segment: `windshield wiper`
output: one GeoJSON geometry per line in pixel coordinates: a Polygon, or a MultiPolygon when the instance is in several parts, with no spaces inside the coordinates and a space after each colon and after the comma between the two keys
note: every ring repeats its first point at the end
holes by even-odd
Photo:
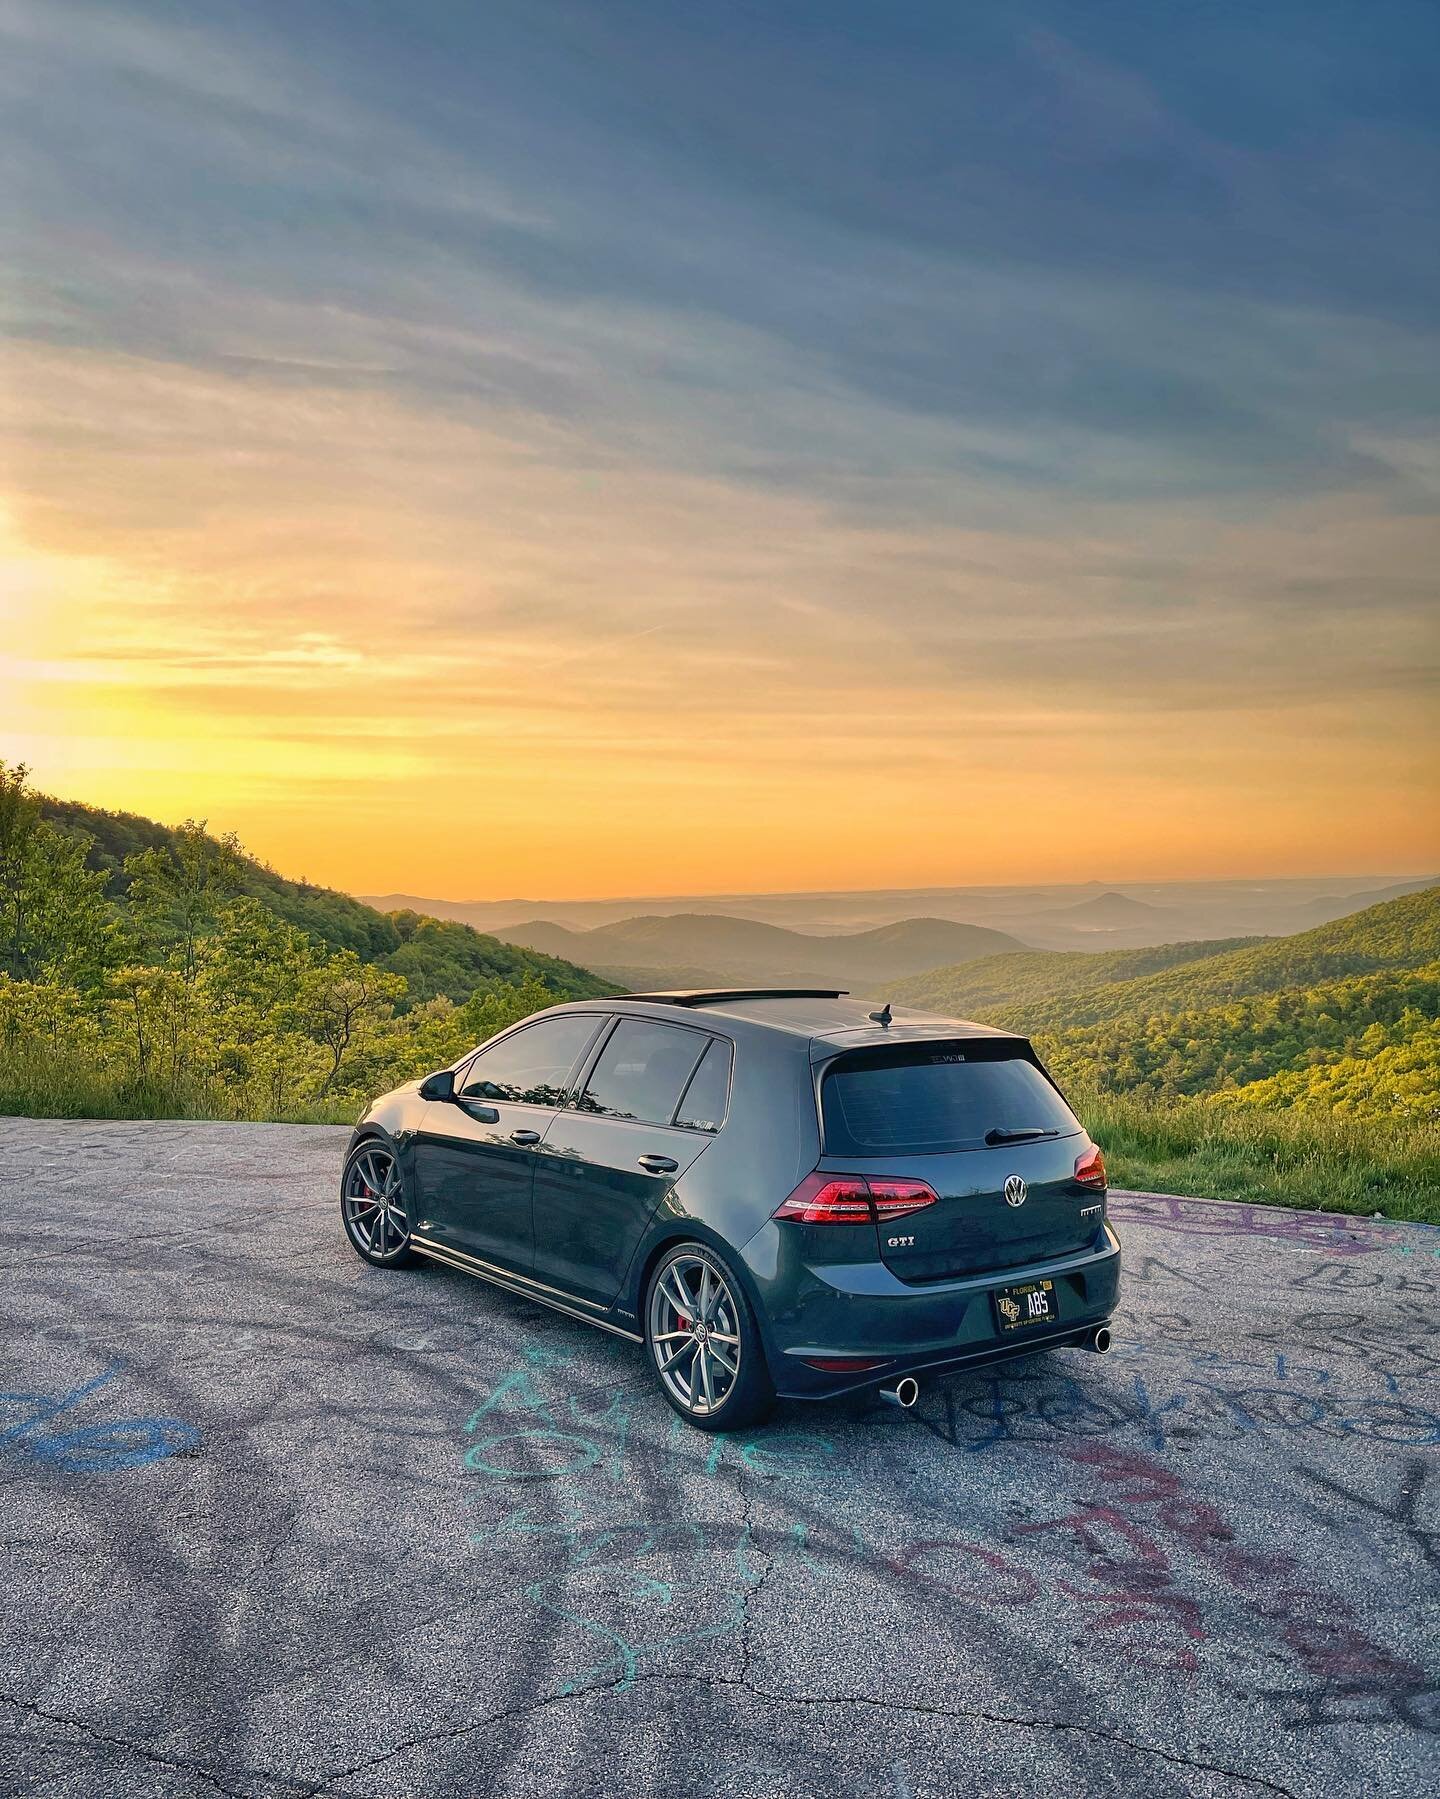
{"type": "Polygon", "coordinates": [[[1011,1129],[997,1128],[987,1131],[983,1140],[988,1147],[1012,1142],[1054,1137],[1059,1134],[1057,1129],[1044,1127],[1018,1127],[1011,1129]]]}

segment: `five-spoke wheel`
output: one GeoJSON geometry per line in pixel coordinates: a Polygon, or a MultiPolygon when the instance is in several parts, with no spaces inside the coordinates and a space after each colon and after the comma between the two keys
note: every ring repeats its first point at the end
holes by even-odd
{"type": "Polygon", "coordinates": [[[768,1410],[774,1395],[758,1334],[737,1278],[716,1253],[697,1244],[684,1244],[662,1260],[652,1274],[646,1308],[647,1344],[662,1392],[676,1410],[702,1429],[730,1429],[756,1420],[768,1410]]]}
{"type": "Polygon", "coordinates": [[[369,1262],[393,1265],[408,1257],[410,1235],[401,1173],[393,1153],[378,1141],[364,1141],[355,1148],[347,1162],[342,1182],[342,1216],[347,1236],[358,1253],[369,1262]]]}

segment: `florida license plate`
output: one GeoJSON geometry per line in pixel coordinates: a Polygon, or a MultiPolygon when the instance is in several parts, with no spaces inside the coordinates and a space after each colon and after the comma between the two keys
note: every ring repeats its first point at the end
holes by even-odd
{"type": "Polygon", "coordinates": [[[1019,1284],[996,1291],[994,1297],[999,1326],[1003,1333],[1058,1321],[1058,1303],[1053,1281],[1047,1279],[1019,1284]]]}

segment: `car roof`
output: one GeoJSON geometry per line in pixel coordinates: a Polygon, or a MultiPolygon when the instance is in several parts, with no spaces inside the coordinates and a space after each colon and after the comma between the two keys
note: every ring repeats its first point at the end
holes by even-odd
{"type": "Polygon", "coordinates": [[[832,1045],[837,1049],[942,1037],[1024,1038],[982,1024],[905,1007],[892,1007],[890,1025],[877,1024],[870,1015],[879,1009],[880,1002],[829,991],[795,990],[715,989],[615,996],[611,1001],[586,1002],[651,1017],[737,1025],[832,1045]]]}

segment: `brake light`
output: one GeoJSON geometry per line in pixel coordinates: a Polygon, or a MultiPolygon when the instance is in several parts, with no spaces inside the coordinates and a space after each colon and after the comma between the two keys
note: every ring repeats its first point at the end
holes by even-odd
{"type": "Polygon", "coordinates": [[[908,1214],[938,1202],[938,1196],[927,1182],[915,1180],[870,1180],[868,1184],[878,1223],[908,1214]]]}
{"type": "Polygon", "coordinates": [[[892,1220],[938,1202],[938,1195],[928,1183],[920,1180],[880,1179],[817,1172],[805,1178],[773,1214],[777,1218],[807,1224],[864,1224],[892,1220]]]}
{"type": "Polygon", "coordinates": [[[1073,1178],[1078,1185],[1102,1191],[1107,1188],[1107,1176],[1103,1156],[1099,1148],[1093,1147],[1076,1160],[1073,1178]]]}

